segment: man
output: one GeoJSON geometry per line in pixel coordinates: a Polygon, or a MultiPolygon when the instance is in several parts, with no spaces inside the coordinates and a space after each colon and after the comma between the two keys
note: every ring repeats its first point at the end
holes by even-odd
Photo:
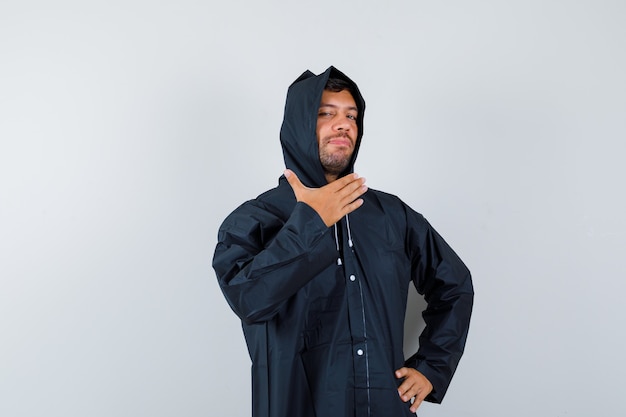
{"type": "Polygon", "coordinates": [[[366,188],[364,179],[352,172],[363,132],[364,101],[355,83],[332,66],[319,76],[306,71],[289,88],[280,139],[287,168],[277,187],[240,206],[221,224],[213,264],[222,290],[233,311],[240,317],[252,362],[253,417],[396,417],[413,415],[423,400],[441,402],[464,349],[473,301],[473,290],[469,270],[424,218],[394,196],[366,188]],[[405,361],[403,350],[404,319],[410,281],[429,303],[423,314],[426,323],[417,352],[405,361]]]}

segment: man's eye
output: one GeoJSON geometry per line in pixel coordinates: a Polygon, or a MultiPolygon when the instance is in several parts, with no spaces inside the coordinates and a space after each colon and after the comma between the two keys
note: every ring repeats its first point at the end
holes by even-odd
{"type": "Polygon", "coordinates": [[[356,121],[357,120],[357,116],[355,115],[348,115],[347,117],[352,120],[356,121]]]}
{"type": "Polygon", "coordinates": [[[319,112],[318,115],[320,117],[327,116],[331,116],[331,113],[327,112],[319,112]]]}

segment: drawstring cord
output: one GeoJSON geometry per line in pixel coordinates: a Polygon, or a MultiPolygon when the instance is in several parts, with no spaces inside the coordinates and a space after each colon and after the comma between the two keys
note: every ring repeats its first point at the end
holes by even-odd
{"type": "Polygon", "coordinates": [[[339,243],[338,236],[337,224],[335,222],[334,227],[334,229],[336,245],[338,254],[339,254],[337,260],[337,265],[342,265],[342,260],[341,260],[339,243]]]}
{"type": "MultiPolygon", "coordinates": [[[[334,226],[334,230],[336,245],[337,250],[339,254],[337,260],[337,265],[342,265],[342,261],[340,252],[340,248],[338,234],[337,223],[335,223],[334,226]]],[[[352,239],[350,226],[349,219],[347,213],[345,217],[346,219],[347,230],[348,236],[348,244],[351,249],[353,247],[353,243],[352,239]]]]}
{"type": "Polygon", "coordinates": [[[353,243],[351,235],[350,224],[348,214],[346,214],[346,220],[348,235],[348,241],[349,247],[353,248],[353,243]]]}

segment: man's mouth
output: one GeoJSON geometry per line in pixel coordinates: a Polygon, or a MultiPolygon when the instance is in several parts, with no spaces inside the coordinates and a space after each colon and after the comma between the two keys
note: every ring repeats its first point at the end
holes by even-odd
{"type": "Polygon", "coordinates": [[[351,142],[349,138],[345,136],[340,136],[332,138],[328,141],[328,144],[330,144],[338,146],[344,146],[348,147],[351,146],[351,142]]]}

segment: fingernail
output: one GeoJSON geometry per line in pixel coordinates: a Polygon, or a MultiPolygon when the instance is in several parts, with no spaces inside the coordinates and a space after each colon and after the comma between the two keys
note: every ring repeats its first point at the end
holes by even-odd
{"type": "Polygon", "coordinates": [[[288,178],[290,177],[291,173],[289,170],[285,170],[284,173],[285,177],[288,178]]]}

